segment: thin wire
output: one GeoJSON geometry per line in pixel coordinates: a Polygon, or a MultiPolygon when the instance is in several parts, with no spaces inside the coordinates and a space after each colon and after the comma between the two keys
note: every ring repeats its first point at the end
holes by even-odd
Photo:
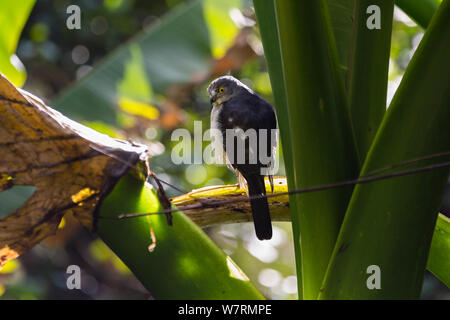
{"type": "MultiPolygon", "coordinates": [[[[129,168],[138,170],[138,166],[121,158],[111,153],[109,153],[105,151],[100,148],[98,148],[92,144],[89,146],[96,151],[101,153],[122,163],[129,167],[129,168]]],[[[177,187],[163,180],[156,176],[156,174],[148,168],[148,179],[151,175],[154,179],[158,179],[161,182],[181,193],[183,194],[188,192],[177,187]]]]}
{"type": "Polygon", "coordinates": [[[413,163],[424,160],[427,160],[448,155],[450,155],[450,151],[445,151],[447,152],[444,152],[433,154],[404,161],[393,165],[387,166],[383,168],[372,171],[366,174],[365,176],[370,176],[374,174],[382,172],[399,167],[405,165],[413,163]]]}
{"type": "MultiPolygon", "coordinates": [[[[225,204],[248,201],[255,199],[277,197],[285,195],[293,195],[326,190],[334,188],[347,186],[350,185],[361,184],[397,177],[423,172],[435,170],[443,168],[450,167],[450,161],[431,165],[405,170],[383,175],[363,177],[362,178],[335,183],[300,189],[275,194],[263,195],[257,195],[246,197],[224,200],[211,201],[208,203],[201,203],[185,206],[181,210],[185,211],[205,207],[213,207],[225,204]]],[[[132,218],[150,215],[164,214],[179,211],[180,209],[172,209],[151,213],[139,213],[123,214],[118,216],[118,219],[132,218]]]]}
{"type": "Polygon", "coordinates": [[[189,193],[188,192],[174,185],[170,184],[170,183],[163,180],[156,176],[157,175],[153,173],[153,175],[151,175],[154,179],[158,179],[161,182],[166,185],[183,194],[189,193]]]}
{"type": "MultiPolygon", "coordinates": [[[[421,157],[411,159],[392,165],[388,166],[369,172],[364,176],[371,176],[375,174],[400,167],[405,165],[414,163],[419,161],[432,159],[448,155],[450,155],[450,151],[444,151],[446,152],[437,153],[421,157]]],[[[156,176],[153,171],[150,170],[147,163],[148,175],[148,179],[151,175],[155,179],[157,179],[164,184],[183,194],[188,194],[190,193],[168,182],[163,180],[156,176]]],[[[126,161],[112,154],[110,154],[100,149],[90,145],[93,149],[122,163],[133,169],[137,169],[136,165],[126,161]]],[[[154,214],[171,213],[179,210],[166,210],[161,212],[151,213],[154,214]]],[[[198,208],[203,207],[209,205],[201,202],[201,203],[196,205],[192,208],[198,208]]],[[[262,195],[260,196],[251,196],[255,198],[267,198],[272,196],[270,195],[266,196],[262,195]]],[[[291,191],[294,192],[309,189],[308,188],[295,190],[291,191]]],[[[130,214],[125,217],[134,217],[136,214],[130,214]]],[[[356,180],[350,180],[354,182],[348,184],[357,184],[356,180]]],[[[284,195],[284,193],[280,193],[274,196],[279,196],[284,195]]],[[[192,197],[196,202],[201,200],[192,197]]],[[[254,198],[248,197],[244,199],[252,199],[254,198]]],[[[322,186],[318,186],[319,189],[322,186]]],[[[228,201],[227,199],[222,201],[228,201]]],[[[244,201],[243,199],[238,201],[244,201]]],[[[184,208],[184,210],[190,210],[184,208]]],[[[144,215],[149,215],[147,214],[141,214],[144,215]]]]}

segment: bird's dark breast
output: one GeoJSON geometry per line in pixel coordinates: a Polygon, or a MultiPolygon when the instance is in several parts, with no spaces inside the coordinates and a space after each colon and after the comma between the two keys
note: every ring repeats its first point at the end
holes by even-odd
{"type": "Polygon", "coordinates": [[[231,99],[222,105],[218,118],[218,124],[223,136],[223,147],[233,167],[241,172],[245,176],[252,174],[260,174],[262,166],[266,168],[267,164],[260,161],[259,156],[256,157],[256,164],[255,161],[255,155],[251,152],[258,154],[263,151],[269,158],[272,154],[271,134],[275,134],[270,129],[276,129],[276,118],[275,113],[271,105],[264,100],[255,95],[247,95],[231,99]],[[254,129],[257,137],[256,145],[252,145],[250,150],[250,139],[245,139],[245,149],[239,148],[238,138],[234,136],[234,152],[229,152],[232,150],[227,150],[226,139],[230,131],[227,134],[227,129],[236,129],[238,128],[245,132],[249,129],[254,129]],[[261,147],[264,149],[260,151],[260,130],[265,128],[267,135],[267,144],[261,147]],[[237,161],[242,159],[242,151],[246,154],[244,163],[237,161]]]}

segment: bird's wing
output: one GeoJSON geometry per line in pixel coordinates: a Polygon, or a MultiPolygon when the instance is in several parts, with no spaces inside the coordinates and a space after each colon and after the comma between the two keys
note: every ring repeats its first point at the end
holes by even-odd
{"type": "MultiPolygon", "coordinates": [[[[250,163],[249,160],[252,156],[257,158],[257,164],[246,166],[247,170],[254,171],[269,167],[274,163],[274,158],[275,154],[274,149],[277,143],[276,134],[276,130],[271,129],[277,129],[275,112],[271,105],[264,100],[255,95],[246,94],[246,95],[234,97],[224,104],[220,113],[219,120],[224,138],[226,137],[226,129],[240,129],[244,132],[248,132],[247,130],[252,129],[256,130],[256,134],[257,142],[255,147],[253,144],[245,148],[245,155],[246,163],[250,163]],[[260,129],[266,130],[266,145],[265,150],[261,150],[264,155],[266,155],[266,159],[260,159],[260,144],[261,134],[260,129]]],[[[232,165],[239,170],[242,166],[237,165],[232,165]]],[[[246,140],[251,140],[250,136],[245,136],[246,140]]],[[[236,149],[234,153],[235,158],[229,160],[236,160],[236,149]]],[[[225,152],[230,156],[230,150],[225,152]]],[[[265,175],[271,175],[269,171],[265,175]]],[[[235,164],[237,161],[231,161],[235,164]]],[[[226,145],[223,147],[226,149],[226,145]]]]}

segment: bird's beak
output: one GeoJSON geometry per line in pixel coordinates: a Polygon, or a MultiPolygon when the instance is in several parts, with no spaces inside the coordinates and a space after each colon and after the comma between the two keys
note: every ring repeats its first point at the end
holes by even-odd
{"type": "Polygon", "coordinates": [[[214,104],[214,103],[217,99],[217,97],[215,96],[211,96],[210,99],[210,103],[213,104],[214,104]]]}

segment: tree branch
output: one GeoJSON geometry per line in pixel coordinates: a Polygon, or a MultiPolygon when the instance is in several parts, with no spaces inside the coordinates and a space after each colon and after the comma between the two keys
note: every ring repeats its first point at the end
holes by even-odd
{"type": "MultiPolygon", "coordinates": [[[[251,211],[249,202],[233,202],[217,204],[217,201],[224,200],[231,200],[234,198],[240,198],[245,195],[245,191],[236,185],[225,185],[223,186],[216,186],[201,188],[171,199],[172,204],[182,211],[192,220],[202,228],[218,224],[247,222],[252,221],[251,211]],[[201,204],[198,208],[185,210],[186,206],[191,206],[194,204],[201,204]]],[[[289,200],[289,196],[285,194],[275,197],[269,197],[268,200],[272,221],[290,221],[289,200]]],[[[274,177],[274,194],[288,192],[287,183],[285,177],[274,177]]],[[[266,190],[267,194],[271,194],[270,185],[266,178],[266,190]]]]}

